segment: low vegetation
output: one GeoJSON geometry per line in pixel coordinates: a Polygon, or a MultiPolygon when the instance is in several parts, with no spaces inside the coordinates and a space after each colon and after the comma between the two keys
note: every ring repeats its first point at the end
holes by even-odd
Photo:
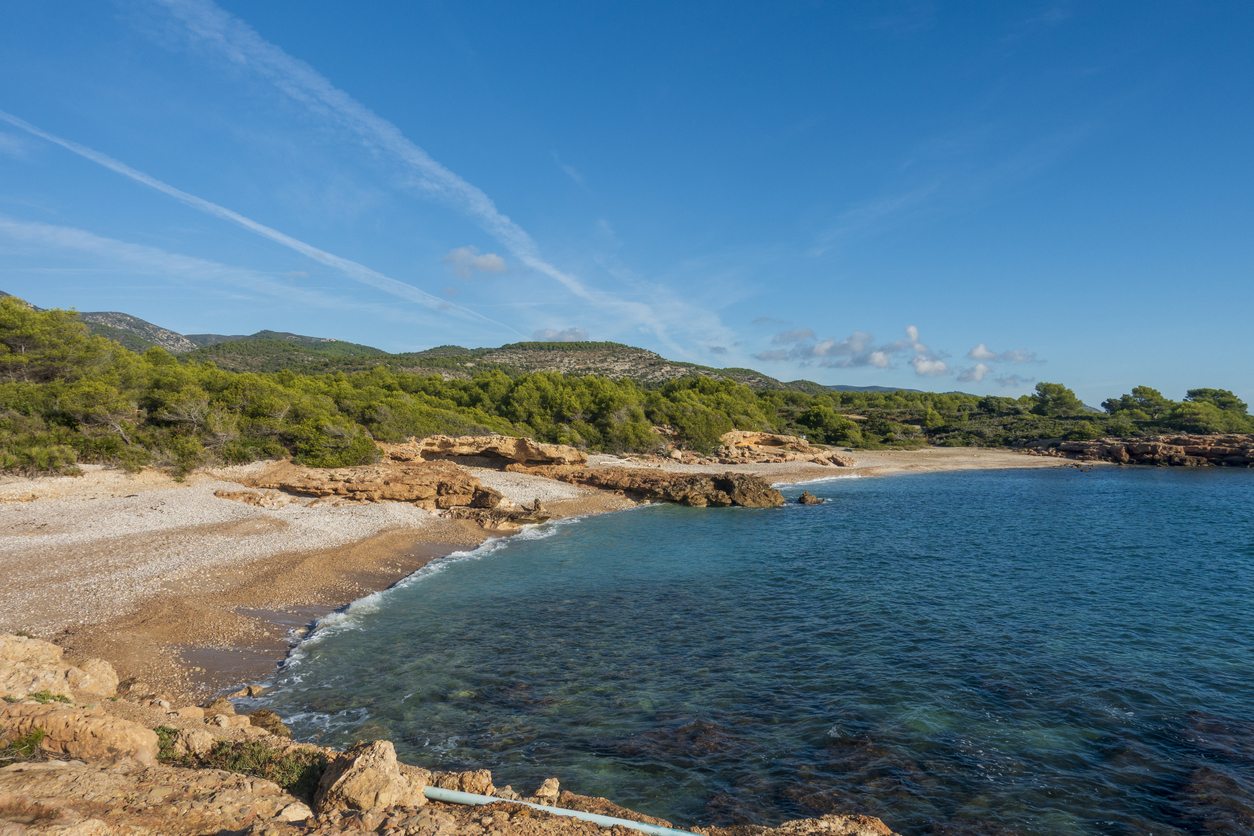
{"type": "Polygon", "coordinates": [[[240,741],[218,740],[207,754],[199,757],[191,754],[179,754],[173,746],[177,729],[167,726],[155,728],[159,742],[158,761],[171,765],[192,768],[219,769],[272,781],[294,796],[311,803],[319,782],[328,765],[328,759],[324,753],[311,749],[295,749],[283,752],[262,741],[240,741]]]}
{"type": "MultiPolygon", "coordinates": [[[[466,380],[403,370],[403,363],[459,363],[475,352],[447,347],[416,355],[384,355],[388,362],[353,371],[322,369],[320,363],[379,360],[338,346],[307,362],[319,349],[280,340],[236,341],[208,347],[244,355],[253,350],[279,366],[270,371],[230,371],[207,359],[204,348],[175,356],[155,346],[139,354],[108,338],[91,334],[72,311],[32,311],[17,299],[0,298],[0,470],[27,473],[74,473],[79,463],[104,463],[132,469],[153,464],[182,475],[197,466],[287,456],[314,467],[364,464],[378,458],[374,441],[400,441],[412,436],[508,433],[605,452],[658,452],[666,446],[654,426],[670,426],[680,444],[704,454],[714,451],[721,435],[732,428],[803,435],[814,443],[852,448],[898,448],[934,444],[953,446],[1009,446],[1045,438],[1127,437],[1176,431],[1201,433],[1254,431],[1246,405],[1225,389],[1192,389],[1178,403],[1145,386],[1103,404],[1104,412],[1090,411],[1062,384],[1040,383],[1033,394],[1019,398],[911,392],[835,392],[814,384],[760,389],[695,373],[655,385],[591,375],[527,372],[488,362],[466,380]]],[[[581,344],[543,344],[544,351],[576,352],[581,344]]]]}
{"type": "Polygon", "coordinates": [[[29,732],[12,740],[0,748],[0,767],[9,765],[13,763],[26,762],[39,759],[41,755],[40,745],[46,735],[45,730],[36,726],[29,732]]]}

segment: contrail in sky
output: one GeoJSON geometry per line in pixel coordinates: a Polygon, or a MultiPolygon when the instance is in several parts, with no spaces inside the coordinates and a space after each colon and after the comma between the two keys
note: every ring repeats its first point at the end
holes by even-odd
{"type": "Polygon", "coordinates": [[[445,312],[454,312],[484,321],[521,335],[516,329],[471,310],[450,303],[403,282],[396,280],[358,263],[338,256],[291,237],[224,207],[180,190],[95,150],[46,132],[17,117],[0,110],[0,119],[33,135],[58,145],[76,154],[129,178],[166,194],[196,209],[219,218],[227,220],[317,261],[338,269],[355,280],[396,296],[445,312]]]}
{"type": "MultiPolygon", "coordinates": [[[[428,192],[446,198],[479,222],[483,229],[502,243],[520,262],[560,283],[572,294],[599,307],[611,310],[624,319],[644,325],[666,342],[658,313],[648,304],[629,301],[587,286],[576,277],[545,261],[531,236],[495,206],[485,193],[430,157],[424,150],[405,137],[395,125],[365,107],[305,63],[264,39],[250,26],[207,0],[154,0],[184,24],[191,36],[220,50],[235,66],[245,65],[265,77],[286,94],[356,135],[367,147],[388,153],[400,161],[428,192]]],[[[686,311],[689,324],[706,312],[686,311]]]]}

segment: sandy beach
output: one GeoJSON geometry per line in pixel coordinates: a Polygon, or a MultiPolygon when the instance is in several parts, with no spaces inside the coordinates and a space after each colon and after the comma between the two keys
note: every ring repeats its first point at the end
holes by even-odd
{"type": "MultiPolygon", "coordinates": [[[[196,472],[180,483],[154,470],[135,474],[89,467],[83,476],[0,479],[0,567],[10,582],[0,589],[0,631],[24,630],[62,645],[74,657],[100,657],[112,662],[122,677],[137,677],[149,689],[185,701],[201,700],[270,677],[296,637],[317,618],[398,581],[437,558],[476,546],[492,535],[470,521],[444,518],[409,504],[294,499],[276,507],[261,507],[215,496],[215,492],[236,490],[266,463],[196,472]]],[[[674,472],[739,472],[756,474],[778,485],[839,476],[873,476],[953,470],[1067,466],[1069,462],[998,450],[930,448],[916,451],[857,452],[855,468],[834,468],[810,464],[694,465],[631,462],[608,456],[592,456],[591,465],[659,467],[674,472]]],[[[521,505],[541,500],[547,512],[558,518],[621,510],[637,503],[614,494],[527,475],[472,468],[473,476],[521,505]]]]}

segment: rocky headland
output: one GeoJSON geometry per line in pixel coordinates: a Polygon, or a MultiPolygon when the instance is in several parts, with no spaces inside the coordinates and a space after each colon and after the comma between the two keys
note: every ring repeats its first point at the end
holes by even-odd
{"type": "Polygon", "coordinates": [[[1030,455],[1059,457],[1083,461],[1165,466],[1207,466],[1254,467],[1254,434],[1225,434],[1220,435],[1176,435],[1137,439],[1106,438],[1088,441],[1053,439],[1031,442],[1025,448],[1030,455]]]}

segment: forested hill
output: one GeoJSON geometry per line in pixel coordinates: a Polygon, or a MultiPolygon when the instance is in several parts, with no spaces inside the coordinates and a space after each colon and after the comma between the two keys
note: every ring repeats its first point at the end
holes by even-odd
{"type": "Polygon", "coordinates": [[[79,313],[92,333],[113,340],[136,353],[157,345],[185,362],[211,361],[220,368],[243,372],[276,372],[288,369],[301,372],[363,371],[378,366],[409,374],[438,374],[446,378],[467,380],[486,370],[499,370],[511,375],[545,371],[633,380],[650,387],[693,375],[737,381],[756,389],[823,390],[822,385],[806,381],[785,383],[751,369],[720,369],[667,360],[653,352],[614,342],[524,342],[493,348],[439,347],[420,352],[391,354],[373,347],[327,338],[264,330],[251,335],[181,334],[119,311],[79,313]]]}
{"type": "MultiPolygon", "coordinates": [[[[797,389],[758,388],[696,372],[646,386],[630,377],[601,377],[575,362],[566,371],[522,371],[517,363],[554,363],[553,355],[619,357],[621,348],[610,344],[535,343],[476,350],[445,347],[409,356],[334,356],[335,344],[312,348],[280,338],[229,341],[177,355],[155,346],[139,354],[95,333],[74,312],[35,309],[12,297],[0,298],[0,470],[33,473],[70,471],[80,461],[128,466],[161,465],[182,473],[197,465],[287,456],[311,465],[336,466],[369,462],[378,455],[374,441],[398,441],[415,435],[507,433],[606,452],[661,452],[672,441],[702,453],[716,449],[721,435],[735,428],[806,436],[813,443],[855,448],[910,447],[929,443],[953,446],[1014,446],[1040,439],[1133,436],[1181,430],[1194,433],[1254,431],[1246,405],[1227,389],[1192,389],[1176,402],[1145,386],[1106,401],[1100,414],[1087,413],[1073,392],[1059,383],[1039,383],[1034,394],[1015,399],[957,393],[801,391],[797,389]],[[292,362],[275,372],[231,371],[197,352],[253,345],[265,357],[314,355],[329,366],[296,371],[292,362]],[[375,363],[356,371],[334,368],[336,363],[375,363]],[[417,372],[391,367],[393,361],[413,363],[417,372]],[[456,364],[457,376],[440,369],[439,363],[456,364]]],[[[632,348],[641,363],[654,362],[655,355],[632,348]]]]}

